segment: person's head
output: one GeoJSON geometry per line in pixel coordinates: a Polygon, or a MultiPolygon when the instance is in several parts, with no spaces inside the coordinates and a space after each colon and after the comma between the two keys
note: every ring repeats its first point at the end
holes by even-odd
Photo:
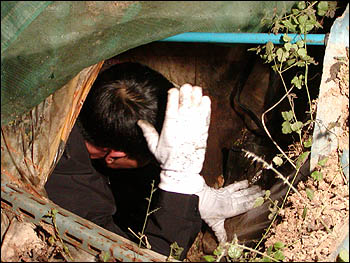
{"type": "Polygon", "coordinates": [[[137,63],[128,62],[117,64],[104,71],[98,76],[89,93],[83,105],[78,120],[82,128],[87,147],[91,158],[104,158],[108,166],[112,168],[135,168],[143,165],[153,158],[149,150],[141,129],[136,124],[138,120],[143,119],[154,125],[156,129],[160,132],[164,118],[167,99],[167,91],[174,86],[164,76],[148,67],[137,63]]]}

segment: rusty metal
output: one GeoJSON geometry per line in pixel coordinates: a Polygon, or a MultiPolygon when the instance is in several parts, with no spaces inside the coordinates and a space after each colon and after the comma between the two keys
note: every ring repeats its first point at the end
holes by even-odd
{"type": "Polygon", "coordinates": [[[103,252],[109,252],[115,260],[119,261],[156,262],[163,262],[167,260],[167,257],[148,249],[144,249],[140,248],[134,243],[89,221],[78,216],[60,207],[52,202],[37,198],[24,190],[10,184],[6,183],[1,185],[1,208],[9,210],[18,216],[24,218],[38,226],[42,222],[53,224],[51,216],[46,216],[54,209],[58,210],[55,216],[55,222],[61,237],[64,241],[95,256],[99,255],[103,252]]]}

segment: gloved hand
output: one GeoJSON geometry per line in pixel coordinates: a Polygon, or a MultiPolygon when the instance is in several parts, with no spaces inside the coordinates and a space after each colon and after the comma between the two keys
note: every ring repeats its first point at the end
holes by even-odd
{"type": "Polygon", "coordinates": [[[168,91],[168,98],[166,112],[164,122],[160,136],[151,124],[143,120],[139,120],[138,124],[141,128],[150,150],[160,164],[161,169],[159,188],[167,191],[186,194],[194,194],[201,191],[205,184],[203,177],[199,174],[202,168],[204,160],[207,142],[209,124],[210,122],[211,102],[208,96],[202,96],[202,87],[193,86],[186,84],[179,89],[173,88],[168,91]]]}
{"type": "Polygon", "coordinates": [[[219,189],[215,189],[205,185],[202,191],[195,194],[199,196],[199,210],[201,217],[213,230],[220,243],[228,241],[224,225],[225,219],[244,213],[253,208],[254,203],[257,198],[264,195],[264,191],[261,190],[259,186],[254,186],[248,187],[248,180],[243,180],[219,189]]]}

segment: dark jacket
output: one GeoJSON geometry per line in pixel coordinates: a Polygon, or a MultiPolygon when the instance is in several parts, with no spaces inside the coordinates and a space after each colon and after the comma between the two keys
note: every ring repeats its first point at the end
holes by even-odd
{"type": "MultiPolygon", "coordinates": [[[[109,186],[107,177],[100,173],[93,167],[78,125],[76,124],[73,128],[67,142],[65,150],[52,174],[50,175],[45,187],[49,197],[53,202],[64,208],[109,230],[127,238],[132,240],[132,236],[124,232],[114,223],[113,216],[116,212],[116,206],[114,196],[109,186]]],[[[185,257],[201,227],[201,220],[198,208],[198,197],[195,195],[187,195],[168,192],[158,189],[158,197],[155,206],[161,208],[151,215],[148,219],[147,225],[145,233],[153,250],[162,254],[168,256],[170,252],[170,245],[176,241],[180,247],[184,248],[181,259],[185,257]]]]}

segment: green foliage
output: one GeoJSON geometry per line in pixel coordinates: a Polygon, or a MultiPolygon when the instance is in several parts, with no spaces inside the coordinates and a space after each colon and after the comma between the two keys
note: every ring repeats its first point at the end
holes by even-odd
{"type": "Polygon", "coordinates": [[[312,189],[308,188],[305,189],[307,197],[311,200],[313,200],[314,196],[314,191],[312,189]]]}
{"type": "MultiPolygon", "coordinates": [[[[271,257],[277,261],[282,261],[285,257],[282,250],[285,246],[283,242],[277,241],[277,242],[267,248],[267,255],[271,257]]],[[[272,262],[270,261],[272,260],[267,257],[263,257],[262,262],[272,262]]]]}
{"type": "Polygon", "coordinates": [[[242,256],[243,250],[242,248],[237,246],[238,245],[233,245],[228,248],[228,256],[232,259],[238,259],[242,256]]]}
{"type": "Polygon", "coordinates": [[[144,233],[146,226],[147,221],[149,216],[153,213],[160,209],[161,208],[157,208],[151,211],[150,210],[151,203],[153,194],[158,189],[154,187],[154,180],[152,180],[151,186],[151,190],[150,197],[148,197],[144,198],[148,201],[148,204],[144,222],[143,226],[142,231],[138,233],[138,235],[131,230],[133,229],[128,228],[128,229],[133,235],[139,239],[139,248],[143,244],[146,248],[151,249],[151,246],[148,241],[147,237],[144,233]]]}
{"type": "Polygon", "coordinates": [[[302,217],[305,221],[306,218],[307,212],[307,206],[304,206],[302,217]]]}
{"type": "Polygon", "coordinates": [[[214,262],[216,260],[214,256],[212,255],[204,255],[203,258],[206,262],[214,262]]]}
{"type": "Polygon", "coordinates": [[[310,152],[311,151],[308,151],[304,152],[301,154],[299,156],[296,163],[296,167],[299,168],[300,168],[305,161],[308,156],[310,152]]]}
{"type": "MultiPolygon", "coordinates": [[[[275,44],[271,42],[247,50],[253,51],[263,59],[265,63],[271,63],[271,67],[280,77],[286,93],[283,98],[269,109],[263,113],[262,118],[264,122],[264,115],[271,110],[287,97],[291,109],[281,112],[283,120],[281,124],[281,130],[283,134],[297,135],[300,141],[295,144],[292,156],[299,155],[296,160],[292,160],[288,156],[278,145],[269,134],[263,121],[264,127],[271,140],[273,141],[281,153],[275,156],[272,161],[277,167],[283,164],[283,157],[287,159],[296,169],[296,175],[311,152],[304,149],[312,147],[312,137],[308,134],[311,129],[314,122],[313,115],[314,113],[307,83],[308,79],[308,66],[319,64],[308,54],[307,43],[307,35],[314,30],[322,28],[323,17],[333,17],[336,9],[336,2],[312,1],[300,1],[291,11],[291,13],[280,16],[275,12],[271,12],[272,17],[268,17],[268,13],[260,23],[269,25],[272,33],[276,34],[282,31],[283,35],[280,44],[275,44]],[[293,100],[298,98],[291,92],[295,88],[306,92],[308,97],[310,110],[306,112],[311,118],[302,123],[296,116],[293,100]],[[299,71],[291,79],[290,83],[286,82],[283,76],[284,73],[293,68],[299,71]],[[296,40],[292,39],[289,33],[297,33],[300,37],[296,40]]],[[[230,244],[231,253],[228,256],[236,262],[248,258],[244,252],[246,250],[253,252],[253,260],[250,256],[249,261],[269,262],[276,261],[283,261],[285,257],[282,250],[286,247],[282,242],[278,242],[266,249],[266,254],[260,252],[240,245],[236,241],[230,244]],[[257,253],[263,256],[260,258],[256,257],[257,253]],[[245,247],[243,250],[237,249],[245,247]]],[[[273,201],[270,197],[270,191],[266,191],[265,196],[257,198],[254,203],[254,207],[258,207],[264,204],[267,199],[270,203],[268,208],[271,212],[268,216],[268,220],[275,220],[277,215],[285,203],[286,198],[280,206],[277,200],[273,201]]],[[[302,196],[292,184],[271,165],[268,165],[265,161],[267,169],[271,169],[286,183],[290,184],[290,188],[298,194],[303,199],[305,203],[302,216],[305,220],[308,210],[308,200],[302,196]]],[[[211,262],[223,256],[223,251],[218,249],[215,253],[217,257],[211,256],[206,257],[207,262],[211,262]]],[[[311,175],[314,180],[319,181],[323,180],[323,174],[319,171],[315,171],[311,175]]],[[[314,199],[314,193],[312,189],[306,187],[306,195],[309,200],[314,199]]],[[[272,222],[265,234],[255,247],[257,248],[266,236],[272,225],[272,222]]],[[[320,167],[324,166],[327,161],[319,162],[320,167]]],[[[258,160],[256,156],[253,157],[258,160]]]]}
{"type": "Polygon", "coordinates": [[[321,167],[325,166],[326,162],[327,164],[328,158],[329,157],[327,157],[323,159],[318,162],[318,165],[322,166],[321,167]]]}
{"type": "Polygon", "coordinates": [[[306,141],[304,141],[304,147],[307,148],[311,147],[312,145],[312,137],[311,137],[306,141]]]}
{"type": "Polygon", "coordinates": [[[318,5],[317,6],[317,14],[320,16],[325,16],[326,12],[327,14],[328,8],[328,2],[326,1],[320,1],[318,5]]]}
{"type": "Polygon", "coordinates": [[[185,248],[180,247],[177,243],[178,242],[175,242],[170,245],[170,254],[169,258],[173,258],[177,260],[180,260],[180,257],[184,249],[185,248]]]}
{"type": "Polygon", "coordinates": [[[323,175],[322,173],[318,171],[315,171],[311,173],[311,177],[316,181],[322,181],[323,179],[323,175]]]}

